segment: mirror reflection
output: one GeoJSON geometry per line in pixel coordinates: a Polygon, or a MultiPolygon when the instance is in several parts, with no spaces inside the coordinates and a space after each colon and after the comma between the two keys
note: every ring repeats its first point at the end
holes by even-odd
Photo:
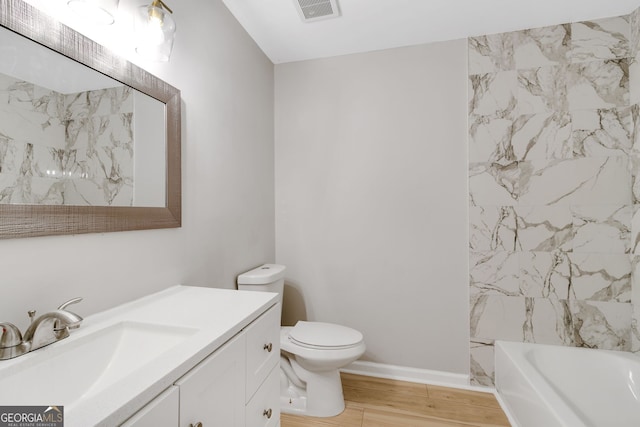
{"type": "Polygon", "coordinates": [[[162,207],[166,206],[166,141],[165,104],[145,94],[57,53],[7,29],[0,28],[0,112],[0,204],[43,205],[162,207]]]}

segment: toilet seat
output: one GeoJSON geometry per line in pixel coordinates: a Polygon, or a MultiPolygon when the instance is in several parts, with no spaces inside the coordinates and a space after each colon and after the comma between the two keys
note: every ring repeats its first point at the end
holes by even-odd
{"type": "Polygon", "coordinates": [[[335,350],[351,348],[360,344],[363,340],[363,334],[354,329],[340,325],[330,323],[316,322],[298,321],[296,325],[289,331],[288,336],[289,340],[294,344],[307,348],[326,350],[335,350]]]}

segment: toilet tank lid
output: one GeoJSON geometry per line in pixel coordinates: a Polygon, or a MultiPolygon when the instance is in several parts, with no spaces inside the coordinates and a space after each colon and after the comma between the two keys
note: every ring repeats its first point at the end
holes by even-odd
{"type": "Polygon", "coordinates": [[[237,284],[242,285],[259,285],[271,283],[283,278],[286,268],[284,265],[270,264],[265,264],[261,266],[239,275],[237,279],[237,284]]]}

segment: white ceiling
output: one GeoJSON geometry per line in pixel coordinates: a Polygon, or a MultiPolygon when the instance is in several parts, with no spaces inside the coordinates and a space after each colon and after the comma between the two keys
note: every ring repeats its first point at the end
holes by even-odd
{"type": "Polygon", "coordinates": [[[470,36],[496,33],[628,14],[640,5],[640,0],[392,0],[338,0],[341,16],[337,18],[307,23],[302,22],[296,9],[296,0],[222,0],[228,8],[274,64],[441,41],[458,39],[470,36]]]}

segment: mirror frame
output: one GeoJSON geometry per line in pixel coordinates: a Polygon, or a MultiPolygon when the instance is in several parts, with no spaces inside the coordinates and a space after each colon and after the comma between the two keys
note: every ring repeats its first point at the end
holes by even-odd
{"type": "Polygon", "coordinates": [[[77,234],[181,227],[181,99],[179,90],[126,60],[115,55],[107,49],[59,22],[53,18],[21,0],[0,0],[0,26],[19,34],[154,98],[165,104],[166,140],[166,194],[164,207],[125,207],[46,205],[20,205],[0,204],[0,239],[52,235],[77,234]]]}

